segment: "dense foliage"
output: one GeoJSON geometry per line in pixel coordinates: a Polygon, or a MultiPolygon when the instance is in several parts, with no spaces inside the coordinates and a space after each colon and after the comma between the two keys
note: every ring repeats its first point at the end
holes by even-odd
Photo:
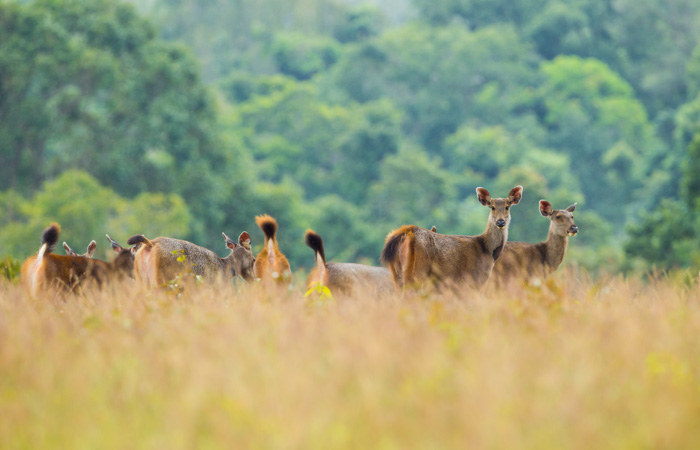
{"type": "Polygon", "coordinates": [[[487,212],[475,202],[474,189],[480,185],[501,196],[517,183],[525,186],[524,200],[513,213],[511,240],[544,240],[548,223],[537,211],[537,201],[544,197],[559,209],[578,201],[576,220],[582,231],[573,243],[569,260],[591,267],[683,266],[700,263],[700,207],[695,168],[700,165],[700,4],[691,0],[602,1],[592,0],[485,1],[437,0],[379,0],[366,4],[328,0],[243,0],[237,1],[153,0],[131,4],[104,0],[42,0],[23,2],[0,0],[0,207],[0,255],[25,256],[36,249],[38,235],[47,220],[61,220],[77,246],[106,232],[175,235],[217,249],[221,232],[253,231],[253,245],[260,245],[263,234],[254,228],[253,215],[269,212],[279,220],[281,245],[295,266],[312,264],[311,253],[300,240],[305,227],[312,227],[324,237],[329,259],[376,262],[386,232],[405,223],[437,227],[443,233],[472,234],[482,232],[487,212]]]}

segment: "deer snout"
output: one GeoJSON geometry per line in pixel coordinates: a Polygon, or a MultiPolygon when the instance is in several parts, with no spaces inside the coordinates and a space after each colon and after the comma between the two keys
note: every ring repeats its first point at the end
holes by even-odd
{"type": "Polygon", "coordinates": [[[577,226],[576,225],[572,225],[569,229],[568,232],[569,236],[573,236],[577,234],[579,230],[577,226]]]}
{"type": "Polygon", "coordinates": [[[498,219],[496,222],[496,226],[500,229],[504,228],[506,225],[506,221],[503,219],[498,219]]]}

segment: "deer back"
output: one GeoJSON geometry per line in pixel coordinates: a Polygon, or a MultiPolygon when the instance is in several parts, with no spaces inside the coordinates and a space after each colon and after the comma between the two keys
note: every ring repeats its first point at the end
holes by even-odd
{"type": "Polygon", "coordinates": [[[390,270],[384,268],[352,263],[328,263],[326,266],[326,276],[323,282],[334,294],[337,293],[344,295],[354,295],[361,292],[365,292],[371,295],[388,295],[394,292],[394,282],[390,270]]]}
{"type": "Polygon", "coordinates": [[[506,244],[500,257],[496,263],[493,270],[492,276],[496,284],[504,284],[508,279],[517,278],[546,277],[553,269],[547,264],[546,257],[546,247],[544,242],[535,244],[513,241],[506,242],[506,244]]]}
{"type": "Polygon", "coordinates": [[[418,278],[427,278],[442,282],[447,280],[458,283],[465,281],[475,286],[479,286],[485,282],[489,275],[494,263],[494,254],[488,251],[482,236],[441,235],[421,228],[414,232],[416,237],[415,256],[415,265],[414,276],[418,278]]]}
{"type": "Polygon", "coordinates": [[[135,271],[143,281],[150,285],[161,285],[174,278],[181,273],[188,272],[207,277],[214,277],[223,273],[224,265],[221,259],[217,254],[210,250],[187,241],[172,238],[160,237],[149,241],[149,245],[142,245],[136,253],[135,258],[135,271]]]}
{"type": "Polygon", "coordinates": [[[494,252],[488,249],[483,236],[442,235],[415,225],[400,227],[389,235],[381,259],[389,266],[397,286],[400,287],[429,280],[435,283],[451,282],[456,283],[467,282],[477,288],[487,280],[494,263],[494,252]]]}
{"type": "Polygon", "coordinates": [[[39,262],[34,256],[27,261],[29,265],[27,276],[30,292],[34,297],[41,291],[49,290],[70,291],[76,291],[85,279],[93,277],[102,282],[105,278],[104,266],[99,263],[106,264],[100,261],[79,256],[47,254],[39,262]]]}

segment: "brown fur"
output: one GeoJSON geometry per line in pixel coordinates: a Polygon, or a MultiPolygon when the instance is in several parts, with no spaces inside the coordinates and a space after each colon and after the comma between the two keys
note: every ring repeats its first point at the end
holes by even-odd
{"type": "Polygon", "coordinates": [[[222,258],[212,251],[187,241],[172,238],[160,237],[150,240],[141,235],[132,236],[128,241],[129,244],[136,245],[137,249],[135,255],[135,271],[137,278],[146,284],[155,287],[164,285],[181,274],[189,272],[209,280],[214,280],[218,278],[230,279],[237,275],[250,282],[252,278],[254,258],[250,249],[250,238],[247,232],[242,232],[239,238],[239,243],[235,243],[223,233],[227,247],[232,251],[227,257],[222,258]],[[183,255],[185,260],[177,261],[183,255]]]}
{"type": "Polygon", "coordinates": [[[254,267],[255,277],[260,279],[265,282],[269,280],[274,280],[278,282],[287,283],[291,282],[291,270],[290,265],[286,257],[279,249],[276,233],[278,227],[275,219],[268,215],[256,216],[256,224],[262,229],[265,234],[265,241],[262,249],[257,256],[254,267]]]}
{"type": "Polygon", "coordinates": [[[305,236],[306,244],[314,250],[317,265],[310,273],[307,279],[307,290],[320,283],[329,288],[333,294],[348,295],[354,295],[363,290],[371,295],[386,295],[394,292],[394,282],[390,271],[385,268],[352,263],[326,263],[322,239],[318,234],[311,230],[307,230],[305,236]]]}
{"type": "Polygon", "coordinates": [[[521,278],[530,279],[538,277],[545,278],[557,269],[564,259],[568,246],[568,237],[578,233],[578,228],[575,224],[573,214],[576,203],[563,210],[553,210],[549,202],[540,200],[540,211],[542,215],[550,219],[550,223],[547,240],[534,244],[522,242],[507,242],[501,256],[494,266],[492,277],[497,285],[503,285],[507,280],[521,278]]]}
{"type": "Polygon", "coordinates": [[[133,259],[129,253],[119,255],[110,263],[96,259],[92,259],[84,256],[58,255],[51,253],[60,231],[58,224],[53,224],[43,233],[42,245],[38,253],[26,259],[21,268],[21,279],[26,290],[32,297],[36,297],[43,292],[74,292],[87,282],[91,281],[101,286],[110,279],[119,277],[129,273],[130,267],[133,268],[133,259]],[[53,231],[52,239],[46,239],[49,230],[53,231]]]}
{"type": "Polygon", "coordinates": [[[511,190],[507,198],[492,199],[487,190],[477,187],[478,198],[481,204],[491,209],[485,232],[477,236],[444,235],[413,225],[402,226],[388,234],[382,256],[382,261],[387,264],[398,288],[430,281],[437,284],[450,284],[461,285],[465,283],[473,287],[480,287],[485,283],[507,240],[508,228],[510,221],[510,207],[519,203],[522,195],[522,186],[517,186],[511,190]]]}

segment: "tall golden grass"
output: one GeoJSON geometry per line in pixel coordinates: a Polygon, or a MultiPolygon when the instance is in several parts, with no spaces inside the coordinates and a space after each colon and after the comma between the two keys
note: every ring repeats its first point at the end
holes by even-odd
{"type": "Polygon", "coordinates": [[[27,298],[17,285],[0,283],[0,448],[168,448],[541,448],[700,448],[700,294],[696,280],[664,276],[647,279],[616,277],[595,281],[571,271],[537,287],[516,285],[499,292],[488,289],[463,297],[455,294],[412,294],[381,300],[365,297],[316,301],[296,291],[267,291],[258,285],[191,289],[181,296],[143,290],[128,283],[58,301],[27,298]]]}

